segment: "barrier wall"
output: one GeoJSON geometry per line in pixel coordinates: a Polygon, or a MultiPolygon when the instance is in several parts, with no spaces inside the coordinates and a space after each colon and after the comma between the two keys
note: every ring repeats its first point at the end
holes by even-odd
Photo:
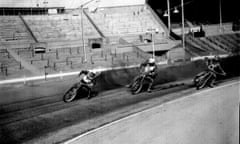
{"type": "MultiPolygon", "coordinates": [[[[162,65],[158,67],[157,76],[154,84],[164,84],[164,83],[177,81],[185,79],[191,79],[197,74],[202,71],[207,69],[205,62],[202,60],[197,60],[195,61],[186,63],[182,63],[173,65],[162,65]]],[[[129,83],[135,76],[139,74],[139,69],[137,68],[133,68],[129,69],[123,69],[107,71],[102,73],[98,80],[99,84],[98,82],[96,89],[99,90],[105,90],[120,87],[129,83]]],[[[224,77],[222,76],[218,76],[218,79],[222,79],[229,78],[237,76],[240,76],[240,70],[238,66],[240,62],[240,56],[234,56],[230,57],[222,58],[220,62],[222,67],[227,74],[228,75],[224,77]]]]}
{"type": "MultiPolygon", "coordinates": [[[[8,84],[1,84],[0,89],[4,90],[0,92],[1,98],[1,103],[8,103],[14,101],[20,101],[34,98],[45,97],[58,96],[58,100],[62,100],[63,94],[76,82],[78,82],[77,73],[73,73],[71,77],[65,78],[64,74],[62,77],[56,76],[55,79],[44,80],[38,81],[20,82],[20,86],[18,83],[16,85],[8,84]],[[9,97],[5,97],[6,94],[9,97]],[[10,89],[6,91],[6,89],[10,89]]],[[[185,64],[171,65],[159,65],[158,75],[155,80],[155,84],[163,84],[169,82],[173,82],[175,81],[188,79],[191,80],[198,73],[204,70],[206,67],[202,60],[196,60],[198,61],[190,62],[185,64]]],[[[104,71],[98,78],[96,87],[94,88],[101,96],[101,93],[107,90],[118,88],[122,87],[129,83],[133,78],[139,74],[138,69],[136,68],[127,68],[123,69],[113,70],[104,71]]],[[[221,79],[233,77],[240,76],[240,70],[238,66],[240,62],[240,55],[235,57],[231,57],[222,59],[222,68],[226,71],[227,75],[226,77],[217,77],[221,79]]],[[[79,96],[80,98],[85,96],[79,96]]]]}

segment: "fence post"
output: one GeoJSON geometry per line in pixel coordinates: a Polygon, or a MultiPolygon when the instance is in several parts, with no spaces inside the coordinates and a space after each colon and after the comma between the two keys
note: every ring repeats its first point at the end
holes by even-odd
{"type": "Polygon", "coordinates": [[[1,72],[3,72],[4,67],[2,63],[1,65],[0,69],[1,67],[1,72]]]}
{"type": "Polygon", "coordinates": [[[34,54],[34,50],[32,50],[32,57],[36,56],[34,54]]]}
{"type": "Polygon", "coordinates": [[[51,60],[47,59],[47,64],[48,68],[50,65],[50,61],[51,60]]]}
{"type": "Polygon", "coordinates": [[[56,70],[56,62],[54,62],[54,70],[56,70]]]}
{"type": "Polygon", "coordinates": [[[82,65],[84,62],[84,58],[82,56],[81,59],[82,65]]]}
{"type": "Polygon", "coordinates": [[[60,79],[62,80],[63,79],[62,72],[63,71],[58,72],[60,73],[60,79]]]}
{"type": "Polygon", "coordinates": [[[105,54],[105,61],[107,61],[107,54],[105,54]]]}
{"type": "Polygon", "coordinates": [[[41,53],[41,60],[45,59],[43,57],[43,53],[41,53]]]}
{"type": "Polygon", "coordinates": [[[8,76],[8,70],[6,66],[5,69],[5,75],[8,76]]]}
{"type": "Polygon", "coordinates": [[[22,69],[22,65],[20,61],[20,71],[22,69]]]}
{"type": "Polygon", "coordinates": [[[101,57],[103,57],[103,49],[101,52],[101,57]]]}
{"type": "Polygon", "coordinates": [[[47,76],[48,74],[46,70],[47,68],[47,66],[44,66],[44,72],[45,80],[47,80],[47,76]]]}
{"type": "Polygon", "coordinates": [[[68,58],[70,57],[67,57],[66,60],[66,65],[68,65],[68,58]]]}
{"type": "Polygon", "coordinates": [[[8,51],[7,50],[8,58],[10,58],[10,55],[8,51]]]}
{"type": "Polygon", "coordinates": [[[24,86],[26,83],[26,76],[24,74],[24,86]]]}
{"type": "Polygon", "coordinates": [[[56,49],[56,59],[59,59],[58,49],[56,49]]]}
{"type": "Polygon", "coordinates": [[[93,60],[93,56],[91,56],[91,64],[94,64],[93,60]]]}
{"type": "Polygon", "coordinates": [[[70,61],[71,69],[73,69],[72,61],[70,61]]]}

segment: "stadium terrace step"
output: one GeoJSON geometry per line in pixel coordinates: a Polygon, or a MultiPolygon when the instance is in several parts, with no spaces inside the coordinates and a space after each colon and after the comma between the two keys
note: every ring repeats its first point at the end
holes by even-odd
{"type": "Polygon", "coordinates": [[[82,30],[86,38],[97,38],[101,37],[86,17],[82,18],[79,16],[73,16],[69,14],[63,14],[65,15],[61,15],[41,16],[24,16],[24,18],[32,30],[34,35],[36,35],[37,39],[39,39],[39,41],[47,41],[72,40],[81,39],[82,35],[81,36],[82,30]],[[83,24],[84,32],[82,29],[81,25],[82,19],[83,20],[83,24]]]}
{"type": "Polygon", "coordinates": [[[215,52],[216,51],[220,52],[218,53],[221,54],[225,53],[226,54],[228,50],[226,50],[225,46],[224,46],[220,43],[217,42],[219,41],[214,41],[217,43],[212,43],[212,42],[208,40],[210,39],[208,39],[204,37],[200,39],[201,41],[208,45],[210,45],[208,46],[214,50],[215,48],[215,52]]]}
{"type": "Polygon", "coordinates": [[[1,40],[6,42],[4,43],[16,41],[17,42],[20,44],[24,41],[34,42],[30,35],[29,36],[28,31],[24,25],[21,20],[18,16],[0,16],[0,21],[1,19],[0,26],[0,38],[3,39],[1,40]]]}
{"type": "Polygon", "coordinates": [[[142,5],[138,6],[132,6],[120,7],[105,8],[101,11],[97,13],[93,13],[86,11],[86,12],[103,33],[106,37],[109,37],[119,35],[133,34],[140,33],[144,33],[150,28],[157,28],[159,31],[159,33],[164,32],[161,26],[150,13],[148,9],[144,8],[145,5],[142,5]]]}
{"type": "Polygon", "coordinates": [[[23,67],[28,70],[34,74],[38,75],[42,73],[41,71],[34,66],[30,64],[19,56],[18,55],[18,54],[13,51],[14,50],[8,49],[7,50],[12,57],[15,57],[13,58],[17,60],[16,61],[20,62],[23,67]]]}

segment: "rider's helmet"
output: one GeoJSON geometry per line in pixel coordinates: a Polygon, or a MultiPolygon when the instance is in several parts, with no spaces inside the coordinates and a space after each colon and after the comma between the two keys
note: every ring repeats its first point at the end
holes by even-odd
{"type": "Polygon", "coordinates": [[[92,70],[90,71],[89,72],[87,76],[88,78],[89,79],[91,80],[94,79],[96,75],[96,71],[92,70]]]}
{"type": "Polygon", "coordinates": [[[153,58],[149,58],[148,61],[148,63],[153,64],[155,63],[155,59],[153,58]]]}
{"type": "Polygon", "coordinates": [[[219,60],[221,58],[217,55],[215,56],[214,57],[215,60],[219,60]]]}
{"type": "Polygon", "coordinates": [[[216,55],[213,60],[215,62],[219,62],[220,58],[220,57],[216,55]]]}
{"type": "Polygon", "coordinates": [[[205,57],[204,60],[206,62],[210,59],[207,57],[205,57]]]}

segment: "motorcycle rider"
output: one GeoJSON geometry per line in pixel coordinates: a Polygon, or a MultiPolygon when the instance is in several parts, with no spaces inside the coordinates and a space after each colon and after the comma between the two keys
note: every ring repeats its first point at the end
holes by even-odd
{"type": "MultiPolygon", "coordinates": [[[[154,58],[150,58],[141,64],[140,65],[140,70],[141,74],[144,74],[145,75],[145,79],[149,81],[149,83],[147,91],[148,92],[150,93],[152,89],[152,87],[154,80],[155,79],[157,74],[156,73],[157,66],[154,58]]],[[[131,87],[133,82],[139,77],[135,77],[133,81],[128,85],[127,86],[127,87],[131,87]]]]}
{"type": "MultiPolygon", "coordinates": [[[[221,71],[223,71],[222,69],[219,61],[219,57],[217,56],[216,55],[213,59],[209,60],[208,59],[207,66],[208,70],[212,72],[212,76],[211,77],[210,76],[211,80],[209,84],[209,88],[210,86],[211,88],[215,86],[215,82],[217,77],[217,73],[218,74],[222,75],[220,73],[216,71],[216,69],[217,67],[221,69],[221,71]]],[[[224,71],[224,75],[226,75],[225,73],[224,71]]]]}
{"type": "Polygon", "coordinates": [[[86,87],[88,91],[88,97],[86,98],[90,99],[92,96],[91,94],[93,86],[94,86],[96,82],[95,83],[95,78],[101,74],[96,72],[97,71],[91,70],[82,70],[79,74],[78,76],[80,77],[80,81],[79,82],[81,85],[86,87]]]}

